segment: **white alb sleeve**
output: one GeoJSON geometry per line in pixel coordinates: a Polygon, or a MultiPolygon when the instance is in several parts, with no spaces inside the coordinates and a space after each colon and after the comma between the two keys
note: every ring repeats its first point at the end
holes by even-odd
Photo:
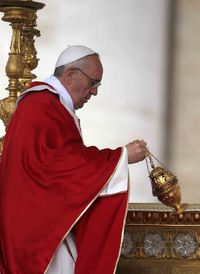
{"type": "Polygon", "coordinates": [[[122,150],[122,154],[117,167],[113,176],[109,182],[106,186],[102,191],[99,196],[111,195],[116,194],[122,192],[124,192],[128,190],[128,173],[129,175],[128,166],[128,158],[127,151],[126,147],[123,147],[122,150]]]}

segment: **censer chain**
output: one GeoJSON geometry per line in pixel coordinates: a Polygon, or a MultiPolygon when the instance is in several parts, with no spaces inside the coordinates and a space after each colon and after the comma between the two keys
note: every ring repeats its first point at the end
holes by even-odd
{"type": "Polygon", "coordinates": [[[168,168],[159,161],[149,150],[149,153],[147,157],[145,159],[147,167],[148,173],[150,174],[151,173],[148,161],[149,159],[150,164],[152,169],[154,169],[155,166],[154,165],[152,158],[154,158],[159,164],[165,168],[165,170],[168,170],[168,168]]]}

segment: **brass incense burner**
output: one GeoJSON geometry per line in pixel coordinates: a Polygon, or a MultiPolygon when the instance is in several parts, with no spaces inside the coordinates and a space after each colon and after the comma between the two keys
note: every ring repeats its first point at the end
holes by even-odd
{"type": "Polygon", "coordinates": [[[167,206],[173,207],[175,210],[172,212],[175,214],[179,214],[183,212],[187,207],[187,204],[181,204],[181,195],[180,188],[179,186],[177,177],[170,171],[166,168],[165,168],[150,152],[146,158],[146,162],[150,180],[151,181],[152,189],[153,196],[156,196],[158,199],[160,201],[167,206]],[[153,160],[153,158],[162,166],[159,166],[155,167],[153,160]]]}

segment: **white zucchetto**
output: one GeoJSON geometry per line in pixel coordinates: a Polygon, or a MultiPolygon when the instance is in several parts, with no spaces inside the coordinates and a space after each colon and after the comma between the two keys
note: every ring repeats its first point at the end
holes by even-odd
{"type": "Polygon", "coordinates": [[[55,66],[56,68],[62,66],[62,65],[66,65],[73,62],[78,60],[82,58],[90,55],[97,54],[96,52],[85,46],[79,45],[70,45],[72,46],[68,46],[59,56],[55,66]]]}

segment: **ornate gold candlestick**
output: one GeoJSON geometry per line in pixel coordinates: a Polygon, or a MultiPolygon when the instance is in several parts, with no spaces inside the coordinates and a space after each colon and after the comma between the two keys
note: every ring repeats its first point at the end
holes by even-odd
{"type": "Polygon", "coordinates": [[[181,195],[180,188],[178,184],[178,180],[176,176],[168,170],[150,153],[146,159],[146,162],[150,179],[152,185],[152,189],[153,195],[157,197],[159,201],[166,205],[174,208],[175,212],[173,213],[179,214],[183,212],[187,207],[187,204],[181,204],[181,195]],[[153,158],[162,166],[159,166],[155,167],[153,160],[153,158]]]}
{"type": "MultiPolygon", "coordinates": [[[[6,67],[6,74],[9,79],[9,84],[7,88],[9,91],[9,96],[0,101],[0,116],[6,128],[14,111],[18,94],[24,91],[30,81],[37,77],[30,71],[36,68],[38,63],[37,54],[34,44],[34,36],[39,36],[40,32],[36,29],[35,30],[37,17],[36,12],[45,6],[45,4],[37,2],[30,0],[17,0],[13,1],[8,0],[0,1],[0,11],[4,13],[2,20],[10,23],[13,31],[12,36],[9,55],[6,67]]],[[[0,140],[0,154],[1,156],[4,138],[4,136],[0,140]]]]}

